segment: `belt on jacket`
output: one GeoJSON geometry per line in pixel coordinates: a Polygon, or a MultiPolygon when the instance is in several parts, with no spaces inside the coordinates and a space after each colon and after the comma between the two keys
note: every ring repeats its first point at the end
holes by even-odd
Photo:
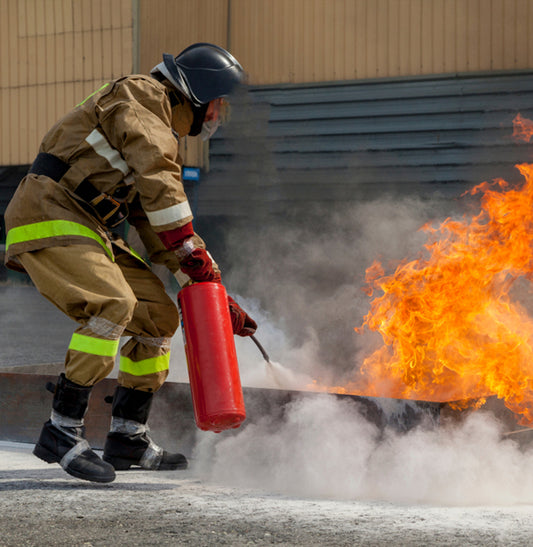
{"type": "MultiPolygon", "coordinates": [[[[115,227],[127,218],[127,212],[125,203],[119,202],[111,196],[98,190],[86,178],[75,188],[74,193],[90,206],[96,213],[98,218],[108,227],[115,227]]],[[[52,154],[40,152],[37,156],[28,173],[47,176],[58,183],[70,168],[69,164],[52,154]]]]}

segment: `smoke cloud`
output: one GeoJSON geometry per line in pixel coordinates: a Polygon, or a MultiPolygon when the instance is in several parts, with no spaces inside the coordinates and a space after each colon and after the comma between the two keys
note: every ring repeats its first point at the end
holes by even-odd
{"type": "MultiPolygon", "coordinates": [[[[230,228],[226,238],[224,278],[228,290],[259,324],[257,336],[273,360],[296,372],[308,375],[330,385],[338,385],[356,375],[363,358],[380,342],[373,333],[361,335],[353,331],[361,324],[371,302],[362,290],[366,270],[376,258],[386,263],[396,261],[419,251],[426,236],[417,230],[426,222],[446,218],[453,204],[448,200],[428,200],[410,196],[402,199],[382,197],[378,200],[329,208],[315,207],[301,214],[294,213],[283,218],[271,217],[253,226],[236,224],[230,228]]],[[[262,360],[251,341],[238,341],[239,361],[244,378],[262,360]]]]}
{"type": "MultiPolygon", "coordinates": [[[[462,423],[430,428],[422,426],[401,434],[389,428],[382,431],[362,417],[355,402],[320,394],[293,402],[281,423],[268,416],[231,434],[198,433],[193,465],[207,479],[237,486],[303,497],[377,500],[398,503],[433,504],[456,506],[483,505],[509,505],[533,502],[533,446],[524,449],[512,438],[504,438],[505,427],[490,412],[473,412],[462,423]]],[[[386,265],[419,252],[426,236],[417,230],[426,222],[439,222],[448,216],[461,216],[470,203],[445,200],[427,200],[410,196],[400,200],[391,197],[329,210],[314,210],[311,216],[280,219],[254,230],[235,227],[228,237],[228,251],[232,266],[225,274],[227,286],[237,291],[237,299],[259,322],[258,336],[273,361],[278,361],[293,375],[285,378],[288,388],[305,389],[313,378],[329,385],[342,385],[344,380],[354,380],[363,358],[382,340],[353,332],[367,312],[369,300],[360,289],[364,284],[365,269],[377,258],[386,265]]],[[[275,387],[259,352],[249,339],[236,339],[243,384],[260,387],[275,387]]]]}
{"type": "MultiPolygon", "coordinates": [[[[257,336],[275,363],[281,363],[278,376],[271,374],[256,346],[248,339],[236,339],[242,382],[244,386],[306,389],[313,380],[329,387],[356,380],[363,359],[383,343],[373,333],[360,335],[353,330],[361,324],[370,304],[362,290],[366,269],[377,259],[386,266],[419,254],[427,236],[418,230],[427,222],[438,223],[449,216],[461,217],[476,199],[455,200],[434,194],[428,195],[387,195],[352,203],[313,204],[300,208],[288,203],[286,215],[266,214],[251,198],[245,221],[235,221],[225,230],[224,256],[217,255],[228,290],[259,324],[257,336]]],[[[318,394],[292,402],[282,420],[266,415],[257,422],[244,424],[237,432],[215,434],[198,431],[193,463],[195,470],[207,479],[231,485],[296,496],[464,506],[480,504],[508,505],[533,502],[533,447],[520,447],[513,437],[504,439],[505,426],[488,412],[472,412],[463,422],[431,428],[423,425],[401,434],[391,429],[380,430],[362,416],[355,401],[318,394]]],[[[183,379],[187,379],[185,362],[175,339],[174,359],[178,360],[183,379]]]]}
{"type": "Polygon", "coordinates": [[[421,426],[401,435],[388,428],[382,433],[360,415],[357,404],[350,400],[339,400],[327,394],[293,402],[283,423],[273,422],[267,415],[259,423],[247,425],[235,435],[198,433],[194,467],[206,479],[238,487],[264,490],[293,496],[317,498],[375,500],[398,503],[435,504],[453,506],[492,505],[509,505],[533,502],[533,446],[522,450],[514,439],[501,440],[504,427],[491,413],[474,412],[463,423],[431,429],[421,426]]]}
{"type": "MultiPolygon", "coordinates": [[[[363,291],[366,270],[376,258],[386,266],[419,252],[427,236],[418,230],[425,222],[438,222],[449,216],[462,215],[467,205],[466,201],[445,199],[432,194],[430,199],[419,196],[382,196],[374,200],[329,207],[316,205],[281,217],[257,215],[257,222],[235,222],[228,227],[225,234],[224,253],[216,259],[221,263],[226,287],[235,299],[258,323],[257,337],[273,361],[282,365],[294,375],[287,388],[303,388],[315,379],[322,385],[338,386],[348,381],[356,381],[362,360],[381,344],[381,338],[374,333],[357,334],[353,328],[361,325],[371,302],[363,291]]],[[[259,351],[249,339],[236,338],[242,385],[256,387],[280,387],[272,378],[259,351]]],[[[187,381],[187,372],[182,340],[179,332],[173,341],[170,381],[187,381]]]]}

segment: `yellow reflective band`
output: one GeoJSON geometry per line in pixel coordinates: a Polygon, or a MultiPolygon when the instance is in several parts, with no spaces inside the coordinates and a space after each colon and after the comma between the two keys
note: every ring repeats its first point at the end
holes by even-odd
{"type": "Polygon", "coordinates": [[[100,356],[113,357],[117,354],[119,346],[119,340],[109,340],[101,339],[75,333],[74,332],[68,349],[100,356]]]}
{"type": "Polygon", "coordinates": [[[148,266],[147,262],[142,258],[140,254],[136,252],[133,248],[129,247],[130,254],[135,258],[142,262],[144,265],[148,266]]]}
{"type": "Polygon", "coordinates": [[[114,262],[114,258],[112,252],[110,251],[101,237],[92,230],[85,226],[72,221],[58,220],[50,220],[16,227],[9,230],[6,239],[6,252],[10,245],[35,240],[61,236],[79,236],[91,238],[99,243],[114,262]]]}
{"type": "Polygon", "coordinates": [[[80,106],[82,105],[89,99],[97,93],[109,85],[109,83],[106,83],[102,85],[102,86],[87,97],[81,102],[76,105],[76,106],[80,106]]]}
{"type": "Polygon", "coordinates": [[[135,361],[123,356],[120,357],[119,366],[120,371],[136,376],[141,376],[155,373],[167,370],[169,369],[170,351],[164,355],[139,361],[135,361]]]}

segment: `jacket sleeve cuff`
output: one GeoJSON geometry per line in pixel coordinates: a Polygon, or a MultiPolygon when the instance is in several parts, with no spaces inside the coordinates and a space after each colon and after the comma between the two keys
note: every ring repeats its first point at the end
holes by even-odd
{"type": "Polygon", "coordinates": [[[157,233],[163,244],[167,250],[175,250],[181,247],[186,239],[194,236],[194,230],[191,221],[183,226],[175,229],[158,232],[157,233]]]}

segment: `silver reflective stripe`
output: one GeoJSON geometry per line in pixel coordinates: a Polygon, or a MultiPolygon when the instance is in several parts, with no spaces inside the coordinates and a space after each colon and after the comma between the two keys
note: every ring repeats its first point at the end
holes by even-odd
{"type": "Polygon", "coordinates": [[[60,466],[64,469],[68,467],[71,462],[84,452],[91,448],[87,440],[83,439],[67,452],[63,457],[60,462],[60,466]]]}
{"type": "Polygon", "coordinates": [[[148,437],[149,443],[148,447],[141,458],[139,465],[144,469],[158,469],[163,456],[163,449],[157,445],[148,437]]]}
{"type": "MultiPolygon", "coordinates": [[[[76,419],[65,416],[61,414],[53,409],[51,413],[50,419],[53,425],[59,428],[77,428],[83,426],[83,419],[76,419]]],[[[69,432],[65,431],[64,432],[69,435],[72,436],[69,432]]]]}
{"type": "Polygon", "coordinates": [[[104,318],[100,317],[93,316],[87,323],[87,327],[95,334],[102,337],[113,340],[119,339],[122,335],[125,329],[125,326],[119,325],[112,322],[104,318]]]}
{"type": "Polygon", "coordinates": [[[127,164],[120,155],[118,151],[111,146],[103,135],[96,129],[94,129],[85,140],[92,146],[96,153],[105,158],[109,162],[112,167],[121,171],[125,175],[129,174],[130,169],[127,164]]]}
{"type": "MultiPolygon", "coordinates": [[[[129,420],[121,417],[112,416],[110,428],[110,432],[131,435],[146,434],[149,432],[149,428],[146,424],[142,424],[133,420],[129,420]]],[[[139,462],[140,466],[145,469],[158,469],[163,456],[163,449],[156,444],[154,442],[147,434],[145,437],[149,444],[139,462]]]]}
{"type": "Polygon", "coordinates": [[[180,221],[192,216],[192,212],[188,200],[167,208],[154,211],[145,211],[146,214],[149,221],[152,226],[160,226],[180,221]]]}
{"type": "Polygon", "coordinates": [[[110,432],[122,433],[130,435],[142,434],[149,430],[148,426],[140,423],[136,421],[114,416],[112,416],[110,428],[110,432]]]}
{"type": "Polygon", "coordinates": [[[187,257],[197,248],[191,238],[188,239],[187,238],[179,248],[175,250],[175,253],[179,260],[181,260],[187,257]]]}
{"type": "Polygon", "coordinates": [[[171,338],[163,337],[150,337],[134,336],[133,338],[138,342],[145,345],[160,348],[162,348],[168,352],[171,348],[171,338]]]}

